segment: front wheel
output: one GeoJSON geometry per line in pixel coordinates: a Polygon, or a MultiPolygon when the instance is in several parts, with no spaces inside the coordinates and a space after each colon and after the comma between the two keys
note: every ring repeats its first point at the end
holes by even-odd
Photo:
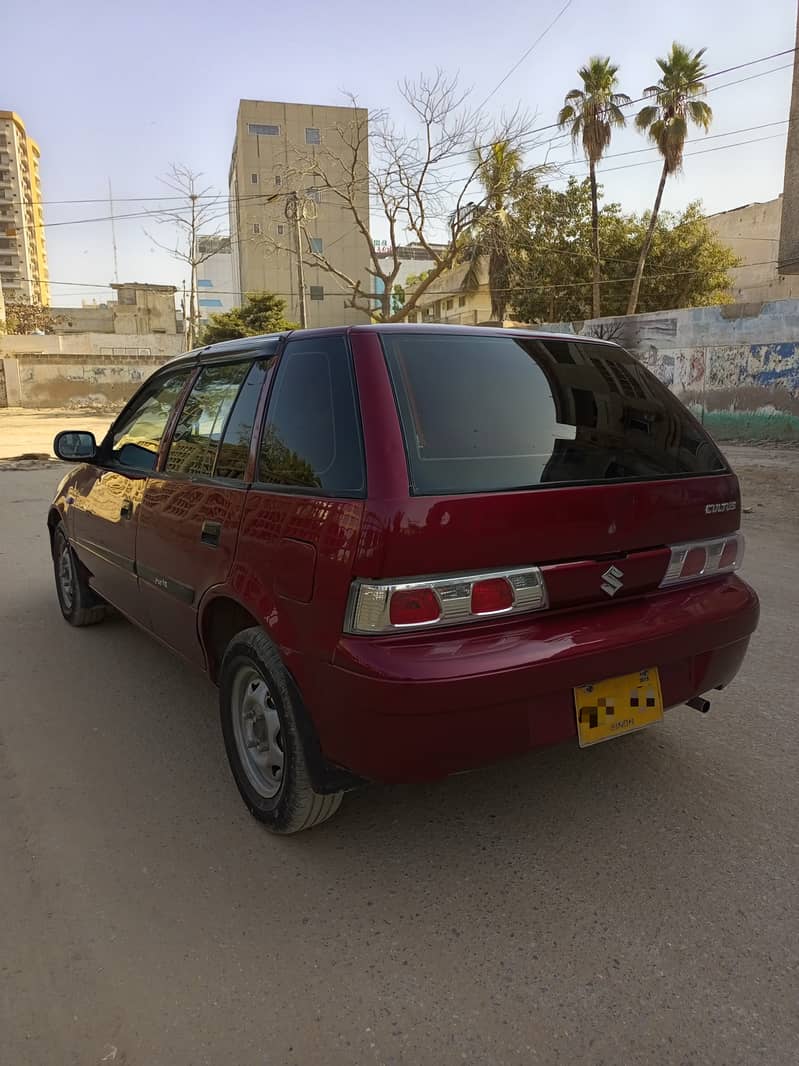
{"type": "Polygon", "coordinates": [[[333,815],[341,804],[343,793],[319,794],[313,787],[298,726],[296,700],[289,686],[287,673],[275,648],[260,627],[240,632],[229,644],[223,659],[219,680],[221,724],[229,764],[240,793],[250,812],[276,834],[291,834],[320,824],[333,815]]]}
{"type": "Polygon", "coordinates": [[[63,617],[72,625],[77,627],[96,624],[105,618],[106,609],[89,586],[84,572],[70,544],[63,526],[59,525],[54,532],[53,541],[53,558],[56,587],[59,604],[63,617]]]}

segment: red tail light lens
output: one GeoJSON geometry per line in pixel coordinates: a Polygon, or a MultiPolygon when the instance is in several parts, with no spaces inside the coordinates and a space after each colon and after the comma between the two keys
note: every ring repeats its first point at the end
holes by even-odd
{"type": "Polygon", "coordinates": [[[742,563],[744,548],[744,539],[740,532],[718,539],[672,546],[670,560],[660,587],[667,587],[698,579],[716,576],[736,571],[742,563]]]}
{"type": "Polygon", "coordinates": [[[733,568],[738,561],[739,552],[742,548],[742,542],[737,538],[731,538],[724,546],[720,559],[719,566],[719,570],[725,570],[733,568]]]}
{"type": "Polygon", "coordinates": [[[398,590],[393,593],[390,600],[389,615],[391,625],[400,626],[427,624],[437,621],[441,613],[440,603],[432,588],[420,588],[412,590],[398,590]]]}
{"type": "Polygon", "coordinates": [[[472,587],[471,600],[471,610],[473,614],[489,614],[508,610],[513,607],[514,599],[513,591],[508,581],[504,578],[493,578],[475,582],[472,587]]]}
{"type": "Polygon", "coordinates": [[[703,573],[707,564],[707,550],[705,546],[698,546],[690,549],[687,553],[681,569],[680,576],[683,578],[696,577],[703,573]]]}

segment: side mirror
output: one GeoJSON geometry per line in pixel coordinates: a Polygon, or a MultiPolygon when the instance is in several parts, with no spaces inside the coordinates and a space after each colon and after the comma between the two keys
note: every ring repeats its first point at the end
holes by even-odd
{"type": "Polygon", "coordinates": [[[97,450],[97,444],[93,433],[86,431],[62,431],[56,435],[53,445],[54,452],[59,459],[72,462],[81,461],[90,461],[95,457],[97,450]]]}

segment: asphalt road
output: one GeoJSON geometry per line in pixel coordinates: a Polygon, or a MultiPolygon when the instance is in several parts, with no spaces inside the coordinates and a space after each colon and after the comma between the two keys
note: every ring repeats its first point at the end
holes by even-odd
{"type": "Polygon", "coordinates": [[[585,751],[568,745],[428,787],[371,788],[348,798],[334,821],[293,839],[273,839],[246,814],[229,776],[219,733],[214,689],[140,632],[120,619],[80,632],[61,622],[52,586],[43,517],[58,471],[0,471],[0,1063],[4,1066],[161,1066],[289,1066],[520,1064],[795,1066],[799,1054],[797,740],[797,619],[799,612],[798,456],[794,453],[757,472],[758,454],[750,455],[747,576],[761,592],[764,617],[743,672],[706,717],[686,708],[671,712],[662,726],[585,751]]]}

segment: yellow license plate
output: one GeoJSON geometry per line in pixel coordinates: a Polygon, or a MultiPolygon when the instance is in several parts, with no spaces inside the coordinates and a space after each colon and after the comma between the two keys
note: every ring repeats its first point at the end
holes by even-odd
{"type": "Polygon", "coordinates": [[[658,670],[653,668],[628,675],[609,679],[574,689],[574,695],[579,743],[582,748],[643,728],[663,719],[663,702],[658,670]]]}

